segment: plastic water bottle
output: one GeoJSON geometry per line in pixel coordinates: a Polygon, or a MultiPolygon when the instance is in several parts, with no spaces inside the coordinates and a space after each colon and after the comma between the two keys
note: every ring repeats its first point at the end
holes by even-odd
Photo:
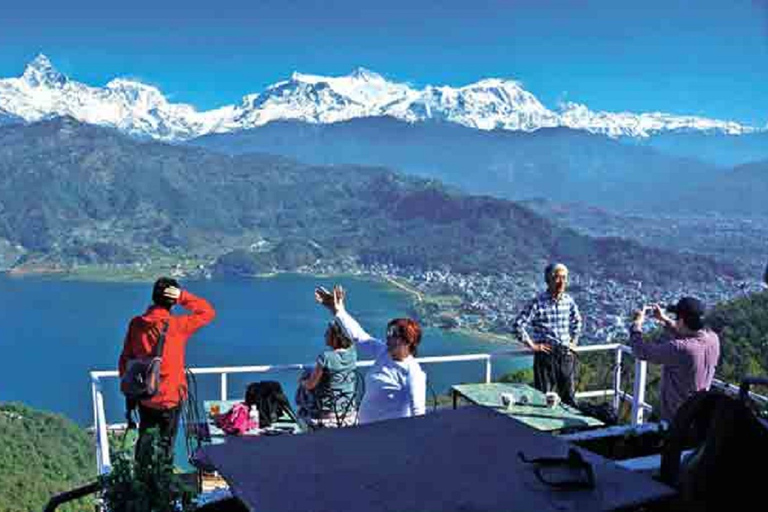
{"type": "Polygon", "coordinates": [[[253,425],[252,428],[254,429],[258,429],[259,427],[259,416],[258,407],[255,405],[251,405],[253,406],[250,406],[249,416],[251,421],[253,425]]]}

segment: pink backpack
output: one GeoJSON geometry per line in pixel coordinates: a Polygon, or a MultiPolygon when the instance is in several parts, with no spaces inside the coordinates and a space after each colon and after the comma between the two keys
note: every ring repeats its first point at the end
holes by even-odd
{"type": "Polygon", "coordinates": [[[241,435],[250,430],[258,427],[258,423],[252,420],[250,416],[250,410],[249,406],[242,402],[236,404],[227,412],[216,417],[215,422],[216,426],[221,428],[226,434],[241,435]]]}

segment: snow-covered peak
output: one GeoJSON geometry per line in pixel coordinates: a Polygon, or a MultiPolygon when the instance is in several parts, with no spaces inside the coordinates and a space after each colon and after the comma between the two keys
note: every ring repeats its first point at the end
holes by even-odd
{"type": "Polygon", "coordinates": [[[158,87],[126,78],[115,78],[102,87],[94,87],[71,80],[58,71],[46,56],[41,54],[29,63],[19,78],[0,79],[0,122],[32,122],[55,116],[69,116],[84,122],[114,127],[132,135],[172,141],[183,140],[214,132],[228,132],[257,127],[276,120],[296,120],[312,123],[331,123],[364,117],[388,116],[414,123],[431,120],[455,123],[481,130],[495,129],[533,131],[541,128],[561,126],[616,137],[645,137],[665,131],[689,130],[736,134],[748,133],[756,130],[738,123],[691,116],[679,116],[657,112],[645,113],[592,111],[584,104],[566,103],[551,111],[518,81],[511,79],[487,78],[459,87],[436,85],[416,88],[406,83],[393,81],[362,66],[343,76],[327,76],[294,72],[289,79],[277,82],[262,91],[244,96],[240,103],[200,112],[190,105],[170,102],[158,87]]]}
{"type": "Polygon", "coordinates": [[[388,81],[380,75],[364,68],[359,67],[347,75],[336,77],[331,77],[316,75],[311,75],[294,72],[291,78],[291,82],[318,85],[327,85],[336,93],[345,97],[355,103],[367,104],[374,111],[393,102],[415,96],[417,93],[405,84],[388,81]]]}
{"type": "Polygon", "coordinates": [[[31,122],[58,116],[68,116],[86,123],[113,127],[134,136],[164,140],[181,140],[197,136],[223,126],[232,126],[226,122],[233,114],[233,108],[226,108],[201,114],[188,104],[170,104],[158,88],[128,79],[118,78],[111,81],[103,88],[86,85],[69,79],[57,71],[45,55],[39,55],[27,65],[20,78],[0,79],[0,114],[5,120],[31,122]]]}
{"type": "Polygon", "coordinates": [[[21,78],[30,86],[35,87],[43,86],[62,87],[67,81],[67,77],[55,69],[48,57],[43,54],[39,54],[35,59],[28,63],[21,78]]]}
{"type": "Polygon", "coordinates": [[[524,90],[520,81],[511,79],[491,78],[485,78],[471,84],[461,87],[461,89],[470,89],[493,88],[499,88],[517,90],[524,90]]]}
{"type": "Polygon", "coordinates": [[[615,113],[599,111],[592,111],[585,105],[572,102],[567,102],[560,105],[559,114],[561,125],[569,128],[584,130],[594,133],[598,133],[614,137],[636,137],[644,138],[664,131],[694,131],[717,132],[732,135],[739,135],[754,132],[754,128],[748,127],[732,121],[725,121],[709,119],[696,116],[679,116],[658,112],[643,113],[639,114],[628,112],[615,113]]]}
{"type": "Polygon", "coordinates": [[[381,75],[372,71],[362,67],[358,67],[349,74],[336,77],[308,74],[297,72],[293,72],[291,76],[292,81],[311,83],[317,83],[321,82],[338,85],[346,83],[373,82],[381,84],[388,81],[381,75]]]}
{"type": "Polygon", "coordinates": [[[420,93],[405,84],[390,82],[380,75],[364,68],[358,68],[348,75],[332,77],[294,72],[288,80],[278,82],[270,86],[261,94],[254,94],[244,97],[235,121],[243,128],[252,128],[278,119],[291,119],[314,123],[332,123],[362,117],[393,115],[398,109],[398,105],[402,105],[399,110],[405,110],[410,102],[416,99],[420,93]]]}
{"type": "Polygon", "coordinates": [[[159,89],[153,86],[136,81],[123,78],[116,78],[107,83],[106,89],[115,95],[122,97],[127,103],[141,103],[149,107],[163,106],[168,105],[168,101],[159,89]]]}
{"type": "Polygon", "coordinates": [[[553,126],[557,124],[556,115],[544,107],[533,94],[525,90],[518,81],[490,78],[458,88],[443,86],[429,86],[424,89],[417,100],[410,105],[408,119],[414,121],[429,119],[438,119],[484,130],[500,129],[532,131],[545,126],[553,126]]]}
{"type": "Polygon", "coordinates": [[[351,78],[360,80],[371,81],[383,81],[384,79],[381,75],[375,72],[363,67],[357,67],[350,75],[351,78]]]}

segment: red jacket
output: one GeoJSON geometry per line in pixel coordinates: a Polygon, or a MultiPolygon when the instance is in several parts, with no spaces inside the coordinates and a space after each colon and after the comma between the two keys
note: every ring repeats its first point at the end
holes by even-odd
{"type": "Polygon", "coordinates": [[[187,385],[185,373],[185,352],[187,341],[195,331],[212,321],[215,316],[215,310],[207,301],[183,289],[177,303],[192,314],[172,316],[167,309],[152,305],[143,315],[134,317],[129,324],[119,362],[119,375],[123,377],[128,359],[139,357],[147,357],[154,353],[154,346],[158,341],[157,334],[162,328],[164,320],[168,319],[168,326],[160,370],[161,381],[158,393],[152,398],[142,401],[142,405],[157,409],[175,408],[187,395],[187,385]]]}

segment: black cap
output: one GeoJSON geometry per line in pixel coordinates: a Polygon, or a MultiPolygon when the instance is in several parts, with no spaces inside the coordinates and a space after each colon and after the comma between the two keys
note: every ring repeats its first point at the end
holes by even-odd
{"type": "Polygon", "coordinates": [[[700,329],[703,325],[703,320],[706,310],[703,302],[693,297],[683,297],[675,304],[667,305],[666,309],[671,312],[677,314],[679,318],[682,318],[685,323],[689,328],[696,329],[700,329]]]}

